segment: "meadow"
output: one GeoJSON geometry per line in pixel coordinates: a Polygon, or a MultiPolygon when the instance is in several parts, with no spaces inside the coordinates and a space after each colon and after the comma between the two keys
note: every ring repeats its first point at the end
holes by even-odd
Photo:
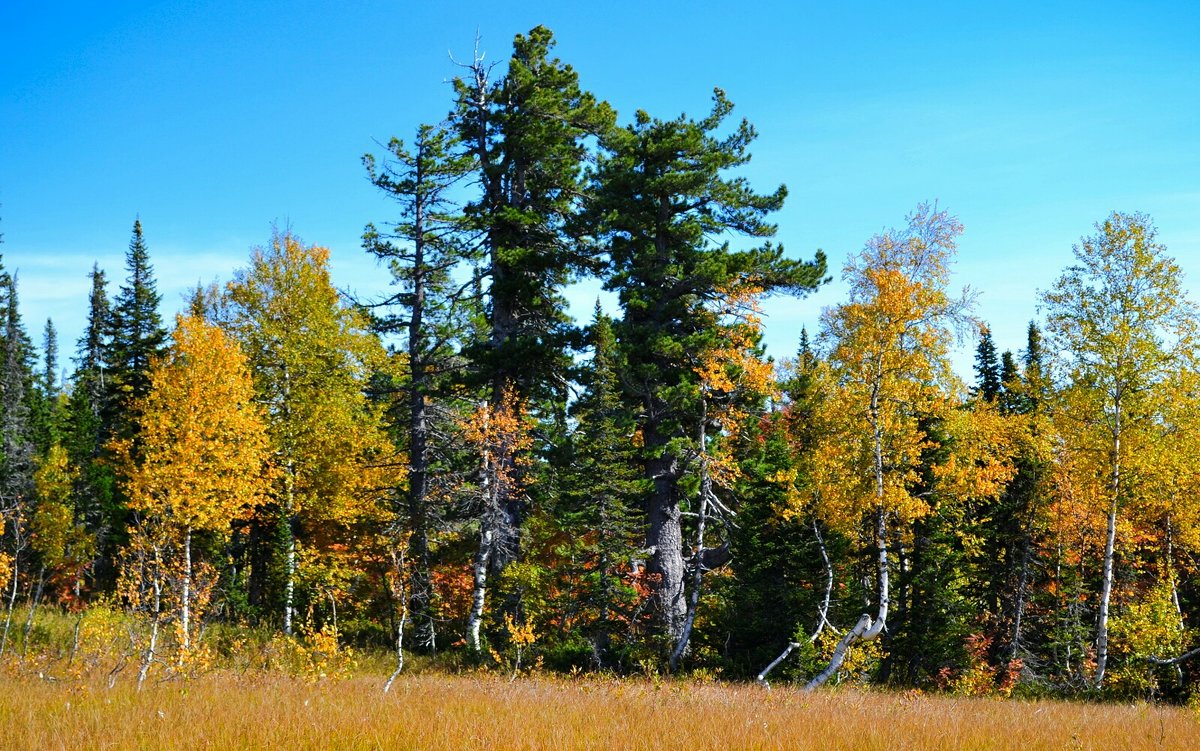
{"type": "Polygon", "coordinates": [[[1193,709],[1150,705],[1110,705],[961,698],[938,695],[837,690],[805,694],[794,688],[674,680],[552,677],[509,678],[495,674],[403,675],[385,695],[380,678],[308,680],[276,673],[215,671],[193,679],[148,682],[140,692],[127,680],[108,687],[105,681],[63,682],[11,673],[0,682],[0,747],[7,749],[556,749],[1009,749],[1200,749],[1200,718],[1193,709]]]}

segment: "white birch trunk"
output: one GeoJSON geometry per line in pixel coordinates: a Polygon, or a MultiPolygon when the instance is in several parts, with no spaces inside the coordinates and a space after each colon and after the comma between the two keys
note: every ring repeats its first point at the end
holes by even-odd
{"type": "Polygon", "coordinates": [[[393,559],[397,577],[397,589],[395,596],[400,605],[400,614],[396,630],[396,668],[386,682],[383,688],[383,693],[388,693],[393,683],[403,670],[405,659],[403,644],[403,640],[408,611],[408,589],[405,584],[404,573],[404,551],[397,552],[393,551],[393,559]]]}
{"type": "Polygon", "coordinates": [[[828,620],[828,613],[834,581],[834,570],[831,563],[824,540],[816,520],[813,520],[813,529],[818,543],[826,574],[826,586],[822,603],[819,609],[819,619],[815,630],[809,638],[809,642],[814,643],[826,627],[832,627],[828,620]]]}
{"type": "Polygon", "coordinates": [[[43,564],[39,571],[37,586],[31,600],[29,609],[24,627],[22,640],[21,655],[23,662],[27,653],[29,640],[33,625],[37,608],[43,591],[45,580],[45,567],[43,564]]]}
{"type": "Polygon", "coordinates": [[[490,529],[483,529],[481,533],[480,548],[475,561],[472,604],[468,619],[468,643],[471,650],[477,654],[481,654],[482,648],[480,631],[485,603],[487,572],[490,562],[493,544],[494,531],[490,529]]]}
{"type": "Polygon", "coordinates": [[[295,469],[294,460],[289,458],[286,469],[285,484],[285,522],[287,526],[287,545],[285,555],[285,570],[286,574],[284,600],[284,633],[288,636],[293,635],[296,559],[296,542],[294,526],[295,504],[295,469]]]}
{"type": "Polygon", "coordinates": [[[1102,571],[1102,583],[1096,641],[1097,651],[1094,684],[1097,689],[1102,688],[1106,670],[1108,654],[1108,627],[1113,579],[1113,564],[1121,473],[1120,452],[1121,448],[1120,433],[1120,405],[1118,401],[1116,413],[1116,425],[1113,437],[1113,464],[1111,482],[1111,502],[1107,522],[1107,530],[1102,571]]]}
{"type": "Polygon", "coordinates": [[[159,567],[158,554],[156,549],[156,558],[152,583],[154,611],[149,642],[140,667],[137,680],[137,691],[140,691],[155,658],[161,613],[161,571],[159,567]]]}
{"type": "MultiPolygon", "coordinates": [[[[181,629],[182,649],[184,653],[190,649],[190,624],[191,606],[192,570],[191,545],[192,531],[189,526],[185,532],[184,545],[184,574],[182,587],[181,608],[181,629]]],[[[180,660],[184,659],[181,652],[180,660]]]]}
{"type": "Polygon", "coordinates": [[[844,661],[849,647],[856,641],[874,638],[868,636],[873,627],[869,614],[863,614],[853,629],[843,636],[836,647],[829,663],[825,669],[806,684],[804,688],[806,692],[814,690],[822,685],[839,670],[844,661]]]}

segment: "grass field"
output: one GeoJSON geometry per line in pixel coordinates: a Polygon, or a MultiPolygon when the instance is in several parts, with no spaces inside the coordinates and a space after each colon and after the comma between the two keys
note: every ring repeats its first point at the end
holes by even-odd
{"type": "Polygon", "coordinates": [[[1200,749],[1200,716],[1190,709],[1144,705],[1097,705],[956,698],[926,695],[838,691],[806,695],[780,686],[769,692],[756,686],[636,680],[525,678],[510,682],[499,676],[402,676],[385,696],[379,680],[356,679],[315,682],[263,673],[216,673],[192,680],[149,684],[139,694],[130,683],[68,685],[30,678],[0,678],[0,749],[499,749],[991,749],[1200,749]]]}

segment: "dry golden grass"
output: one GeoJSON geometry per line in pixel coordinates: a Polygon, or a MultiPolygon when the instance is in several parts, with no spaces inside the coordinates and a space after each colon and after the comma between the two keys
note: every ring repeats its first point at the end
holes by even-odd
{"type": "Polygon", "coordinates": [[[139,694],[125,682],[109,690],[101,684],[70,687],[29,678],[0,678],[0,747],[8,749],[518,749],[1022,749],[1200,749],[1200,722],[1194,712],[1182,708],[1039,703],[848,691],[807,695],[781,687],[769,693],[755,686],[664,682],[534,678],[509,682],[500,677],[423,675],[400,678],[389,695],[382,695],[379,682],[362,679],[308,683],[300,679],[264,674],[212,674],[192,681],[151,684],[139,694]]]}

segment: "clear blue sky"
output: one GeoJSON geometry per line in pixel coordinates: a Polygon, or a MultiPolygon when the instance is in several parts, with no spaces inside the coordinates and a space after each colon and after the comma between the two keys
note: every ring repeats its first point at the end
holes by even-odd
{"type": "MultiPolygon", "coordinates": [[[[637,107],[663,117],[706,112],[712,87],[720,85],[761,133],[748,174],[762,191],[786,182],[791,197],[777,221],[787,251],[808,258],[817,246],[827,250],[836,277],[847,254],[884,227],[897,226],[920,200],[937,200],[965,223],[956,280],[981,292],[978,314],[992,324],[999,348],[1020,348],[1038,296],[1070,261],[1072,245],[1111,210],[1150,212],[1195,289],[1200,268],[1200,3],[1188,2],[927,3],[486,2],[412,3],[375,1],[270,3],[254,0],[52,3],[6,0],[0,7],[0,228],[5,266],[19,270],[25,323],[37,342],[46,316],[54,317],[67,353],[82,329],[91,263],[97,260],[117,288],[134,217],[143,221],[167,317],[180,307],[182,291],[200,281],[225,280],[269,234],[271,223],[289,224],[303,239],[331,247],[336,283],[364,294],[381,288],[382,274],[359,247],[363,224],[389,220],[391,208],[365,180],[359,157],[394,135],[408,137],[420,122],[440,120],[449,109],[453,55],[469,60],[477,30],[490,60],[506,59],[512,36],[542,22],[556,32],[559,56],[579,70],[583,84],[629,117],[637,107]]],[[[843,290],[835,283],[804,302],[771,302],[767,342],[776,357],[792,353],[801,323],[814,331],[820,308],[838,302],[843,290]]],[[[595,295],[594,284],[572,294],[584,313],[595,295]]],[[[968,376],[969,353],[958,360],[968,376]]]]}

